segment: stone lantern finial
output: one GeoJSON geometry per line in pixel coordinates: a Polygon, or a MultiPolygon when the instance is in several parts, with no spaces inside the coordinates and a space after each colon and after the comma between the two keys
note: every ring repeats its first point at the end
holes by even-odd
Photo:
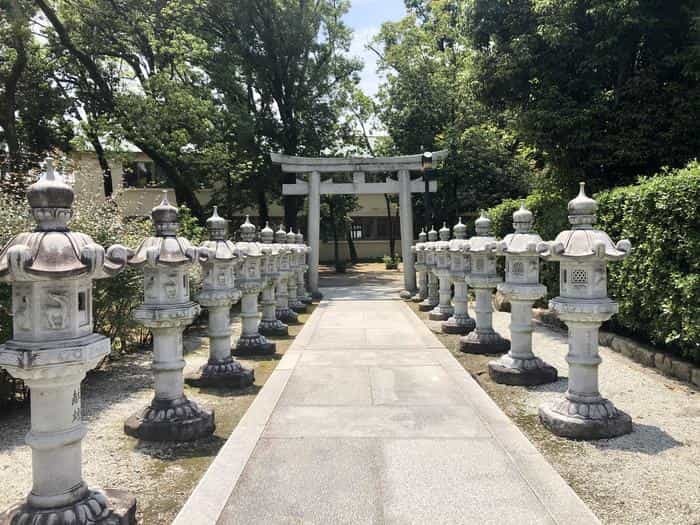
{"type": "Polygon", "coordinates": [[[74,191],[63,179],[60,175],[56,175],[53,166],[53,160],[50,156],[45,159],[45,171],[37,182],[28,187],[27,198],[37,225],[37,231],[69,231],[68,224],[72,216],[72,206],[74,199],[74,191]]]}
{"type": "Polygon", "coordinates": [[[462,223],[462,219],[460,216],[458,222],[453,228],[453,233],[455,238],[458,239],[466,239],[467,226],[462,223]]]}
{"type": "Polygon", "coordinates": [[[427,241],[427,234],[425,231],[425,227],[422,227],[420,232],[418,236],[418,242],[423,243],[427,241]]]}
{"type": "Polygon", "coordinates": [[[179,228],[179,210],[168,201],[167,190],[164,190],[162,199],[160,204],[153,208],[151,212],[151,216],[155,227],[156,236],[161,237],[175,237],[179,228]]]}
{"type": "Polygon", "coordinates": [[[438,233],[434,228],[434,226],[431,226],[431,230],[429,231],[428,232],[428,241],[431,242],[437,241],[438,237],[438,233]]]}
{"type": "Polygon", "coordinates": [[[209,234],[210,240],[215,241],[225,241],[227,236],[228,224],[227,220],[219,216],[218,211],[218,206],[214,206],[212,216],[206,220],[206,224],[209,234]]]}
{"type": "Polygon", "coordinates": [[[245,220],[240,226],[239,230],[242,242],[254,242],[255,232],[256,229],[254,225],[250,222],[249,215],[246,215],[245,220]]]}
{"type": "Polygon", "coordinates": [[[450,229],[447,227],[446,222],[443,222],[443,226],[442,227],[439,231],[439,237],[441,241],[448,241],[450,236],[450,229]]]}
{"type": "Polygon", "coordinates": [[[528,210],[525,206],[525,201],[521,200],[520,208],[513,213],[513,227],[516,233],[528,233],[532,230],[533,222],[534,218],[532,212],[528,210]]]}
{"type": "Polygon", "coordinates": [[[477,236],[487,236],[491,235],[491,222],[486,213],[485,210],[481,210],[480,217],[476,219],[475,224],[475,228],[477,236]]]}
{"type": "Polygon", "coordinates": [[[295,244],[296,242],[296,236],[291,226],[286,236],[288,245],[289,244],[295,244]]]}
{"type": "Polygon", "coordinates": [[[593,199],[587,196],[585,192],[585,182],[579,182],[579,194],[568,203],[569,223],[576,229],[590,229],[596,221],[597,202],[593,199]]]}
{"type": "Polygon", "coordinates": [[[287,240],[287,236],[283,224],[280,224],[278,229],[275,233],[275,242],[279,244],[286,244],[287,240]]]}
{"type": "Polygon", "coordinates": [[[274,233],[272,229],[269,225],[269,222],[266,221],[265,226],[260,232],[260,237],[262,242],[266,244],[271,244],[274,240],[274,233]]]}
{"type": "Polygon", "coordinates": [[[299,244],[304,244],[304,237],[300,229],[297,229],[296,238],[296,243],[299,244]]]}

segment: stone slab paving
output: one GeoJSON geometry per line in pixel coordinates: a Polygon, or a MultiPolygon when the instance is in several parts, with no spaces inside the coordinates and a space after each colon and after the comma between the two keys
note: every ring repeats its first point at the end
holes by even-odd
{"type": "Polygon", "coordinates": [[[580,499],[430,331],[401,300],[385,300],[396,295],[394,289],[324,288],[326,296],[288,351],[174,522],[178,525],[205,524],[481,524],[587,524],[600,523],[580,499]]]}

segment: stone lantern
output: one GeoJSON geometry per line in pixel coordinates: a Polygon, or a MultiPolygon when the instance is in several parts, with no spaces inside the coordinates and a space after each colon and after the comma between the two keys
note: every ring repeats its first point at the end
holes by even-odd
{"type": "Polygon", "coordinates": [[[281,256],[285,249],[284,245],[278,245],[273,243],[274,239],[274,233],[267,222],[265,226],[260,233],[260,238],[263,244],[270,249],[270,253],[265,256],[263,262],[263,287],[261,295],[262,314],[259,326],[260,333],[264,335],[279,336],[284,336],[288,335],[288,326],[276,318],[276,303],[275,290],[280,279],[280,273],[279,269],[281,256]]]}
{"type": "Polygon", "coordinates": [[[277,319],[285,323],[298,323],[298,315],[290,308],[289,301],[289,288],[288,281],[292,276],[293,273],[291,260],[292,252],[287,245],[287,235],[281,224],[275,234],[275,242],[284,248],[280,253],[280,266],[279,268],[280,278],[277,285],[276,294],[277,301],[276,314],[277,319]]]}
{"type": "Polygon", "coordinates": [[[428,277],[428,295],[423,302],[419,304],[419,311],[430,311],[439,304],[438,279],[434,272],[436,265],[436,259],[435,244],[438,239],[438,232],[432,227],[428,234],[428,241],[424,243],[425,259],[425,264],[428,277]]]}
{"type": "Polygon", "coordinates": [[[0,514],[0,524],[77,524],[136,523],[136,502],[132,496],[120,490],[91,490],[82,478],[82,441],[87,431],[82,419],[81,400],[81,383],[87,371],[96,367],[110,352],[110,339],[93,332],[92,281],[118,273],[125,265],[129,251],[123,246],[113,246],[106,252],[87,235],[69,230],[74,194],[73,189],[54,174],[51,158],[46,160],[46,172],[39,181],[28,188],[27,196],[37,227],[32,233],[20,233],[8,242],[0,252],[0,280],[12,284],[13,338],[0,347],[0,366],[27,384],[31,391],[31,427],[25,441],[32,449],[33,485],[25,501],[0,514]]]}
{"type": "Polygon", "coordinates": [[[470,257],[461,250],[468,244],[466,233],[467,227],[462,223],[461,218],[453,228],[454,239],[449,242],[450,278],[454,285],[454,295],[453,300],[454,312],[452,316],[442,324],[442,332],[450,334],[466,334],[475,328],[475,321],[468,315],[468,287],[465,279],[470,270],[470,257]]]}
{"type": "Polygon", "coordinates": [[[297,296],[300,301],[305,304],[310,304],[313,302],[311,296],[306,289],[305,279],[304,276],[308,269],[307,259],[307,255],[309,251],[309,247],[305,244],[303,235],[299,229],[296,235],[296,244],[301,247],[299,254],[299,268],[297,274],[297,296]]]}
{"type": "Polygon", "coordinates": [[[466,278],[468,285],[475,289],[476,301],[476,324],[474,330],[460,339],[460,350],[468,353],[483,354],[502,353],[508,351],[510,345],[509,341],[501,337],[492,327],[492,291],[502,281],[496,270],[496,257],[494,251],[496,247],[496,239],[491,233],[491,222],[482,210],[481,216],[475,221],[476,234],[462,250],[470,256],[470,270],[466,278]]]}
{"type": "Polygon", "coordinates": [[[584,183],[581,183],[579,195],[568,203],[569,221],[572,228],[559,234],[541,257],[548,260],[560,262],[560,295],[550,301],[549,305],[567,325],[569,346],[567,357],[569,368],[569,379],[567,392],[562,399],[540,407],[539,413],[542,423],[556,435],[576,439],[597,439],[614,437],[632,432],[632,422],[630,417],[600,395],[598,383],[598,367],[601,361],[598,351],[598,331],[601,323],[611,318],[618,310],[618,305],[607,296],[606,262],[622,260],[630,253],[631,245],[628,240],[621,240],[615,245],[606,233],[595,229],[597,202],[585,195],[584,183]]]}
{"type": "Polygon", "coordinates": [[[505,282],[498,285],[498,290],[510,301],[511,307],[510,331],[511,335],[511,347],[508,353],[498,360],[490,362],[488,366],[490,377],[498,383],[513,385],[536,385],[557,381],[557,370],[534,355],[532,351],[532,306],[534,301],[545,295],[547,288],[539,283],[540,252],[542,248],[542,239],[538,234],[532,231],[533,219],[532,213],[524,207],[524,201],[513,215],[513,225],[515,233],[507,235],[497,247],[497,253],[505,257],[505,282]]]}
{"type": "Polygon", "coordinates": [[[307,309],[306,304],[300,301],[297,294],[297,287],[298,273],[303,267],[303,262],[299,259],[304,253],[304,247],[296,243],[296,235],[290,227],[287,237],[287,244],[290,249],[290,266],[291,272],[288,279],[288,292],[289,296],[288,300],[290,309],[297,313],[304,313],[307,309]]]}
{"type": "Polygon", "coordinates": [[[235,244],[237,251],[244,256],[243,264],[239,266],[236,276],[238,287],[242,294],[241,305],[242,332],[236,344],[234,351],[234,355],[267,355],[274,354],[276,350],[276,343],[269,342],[264,335],[260,334],[258,330],[258,296],[263,288],[262,266],[264,257],[272,251],[268,247],[263,250],[264,246],[255,241],[256,229],[247,216],[244,222],[239,228],[240,241],[235,244]]]}
{"type": "Polygon", "coordinates": [[[200,257],[203,274],[202,288],[197,297],[198,302],[208,310],[208,334],[210,342],[210,352],[208,362],[197,371],[188,375],[185,380],[191,386],[221,386],[241,388],[251,385],[255,379],[253,371],[244,367],[232,357],[231,346],[230,309],[240,298],[240,293],[235,287],[235,269],[243,260],[236,251],[234,244],[227,239],[228,221],[218,215],[217,207],[214,206],[213,214],[206,222],[210,240],[204,242],[200,249],[200,257]]]}
{"type": "Polygon", "coordinates": [[[212,434],[215,428],[214,413],[190,400],[184,395],[183,372],[184,366],[182,332],[200,313],[200,306],[190,300],[190,289],[188,271],[198,261],[200,253],[186,238],[176,236],[179,226],[178,209],[169,203],[165,192],[162,202],[152,210],[151,214],[155,229],[155,236],[144,239],[129,261],[129,265],[142,269],[144,277],[144,302],[133,311],[134,319],[151,330],[153,338],[153,364],[155,395],[150,405],[126,420],[124,428],[126,435],[148,441],[188,441],[212,434]]]}
{"type": "Polygon", "coordinates": [[[444,222],[442,227],[439,231],[439,240],[434,243],[435,261],[433,272],[438,277],[439,295],[439,301],[437,306],[430,312],[429,317],[431,320],[442,321],[446,321],[454,312],[451,302],[452,296],[450,270],[450,230],[444,222]]]}
{"type": "Polygon", "coordinates": [[[415,267],[418,277],[418,294],[412,299],[416,302],[420,302],[426,299],[428,295],[428,279],[427,268],[425,263],[426,255],[424,245],[427,240],[427,235],[424,228],[422,228],[418,236],[418,241],[411,249],[415,256],[415,267]]]}

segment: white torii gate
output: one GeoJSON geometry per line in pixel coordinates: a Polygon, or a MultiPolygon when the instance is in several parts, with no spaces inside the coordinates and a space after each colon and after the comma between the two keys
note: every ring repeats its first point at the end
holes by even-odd
{"type": "MultiPolygon", "coordinates": [[[[404,156],[369,158],[360,157],[344,158],[315,158],[291,156],[272,152],[270,156],[273,164],[280,165],[283,172],[308,175],[308,181],[299,179],[293,184],[283,184],[283,195],[309,195],[307,238],[311,249],[309,259],[309,286],[312,294],[319,296],[319,279],[318,272],[320,241],[320,194],[399,194],[400,230],[404,275],[404,293],[411,295],[416,292],[416,281],[413,256],[411,252],[413,237],[412,193],[423,193],[426,186],[422,177],[411,180],[410,171],[420,172],[422,154],[404,156]],[[321,173],[353,173],[353,183],[335,183],[330,179],[321,181],[321,173]],[[383,182],[365,182],[365,174],[373,172],[397,172],[397,179],[388,178],[383,182]]],[[[447,149],[431,153],[433,161],[443,160],[447,155],[447,149]]],[[[433,192],[437,191],[437,181],[429,181],[429,191],[433,192]]]]}

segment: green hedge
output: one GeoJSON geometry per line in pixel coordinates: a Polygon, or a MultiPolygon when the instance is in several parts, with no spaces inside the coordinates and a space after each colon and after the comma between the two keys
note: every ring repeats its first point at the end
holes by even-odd
{"type": "Polygon", "coordinates": [[[613,239],[628,238],[634,246],[631,255],[622,262],[609,265],[610,294],[620,303],[620,313],[611,320],[614,327],[667,349],[685,358],[700,364],[700,163],[694,162],[683,169],[663,172],[653,178],[643,179],[636,185],[618,188],[596,195],[600,205],[598,216],[599,226],[610,234],[613,239]]]}
{"type": "MultiPolygon", "coordinates": [[[[609,294],[619,302],[620,311],[609,324],[613,329],[651,343],[700,364],[700,163],[694,162],[683,169],[667,170],[651,178],[643,179],[638,184],[606,191],[595,196],[599,203],[598,226],[609,234],[614,242],[625,237],[631,241],[633,248],[631,255],[622,262],[608,264],[609,294]]],[[[534,193],[526,198],[526,206],[534,213],[536,229],[545,240],[552,240],[558,232],[567,227],[567,202],[573,195],[534,193]]],[[[509,200],[489,210],[495,234],[501,237],[512,231],[512,214],[519,205],[519,201],[509,200]]],[[[542,281],[548,288],[549,298],[558,293],[558,273],[556,264],[543,264],[542,281]]]]}

